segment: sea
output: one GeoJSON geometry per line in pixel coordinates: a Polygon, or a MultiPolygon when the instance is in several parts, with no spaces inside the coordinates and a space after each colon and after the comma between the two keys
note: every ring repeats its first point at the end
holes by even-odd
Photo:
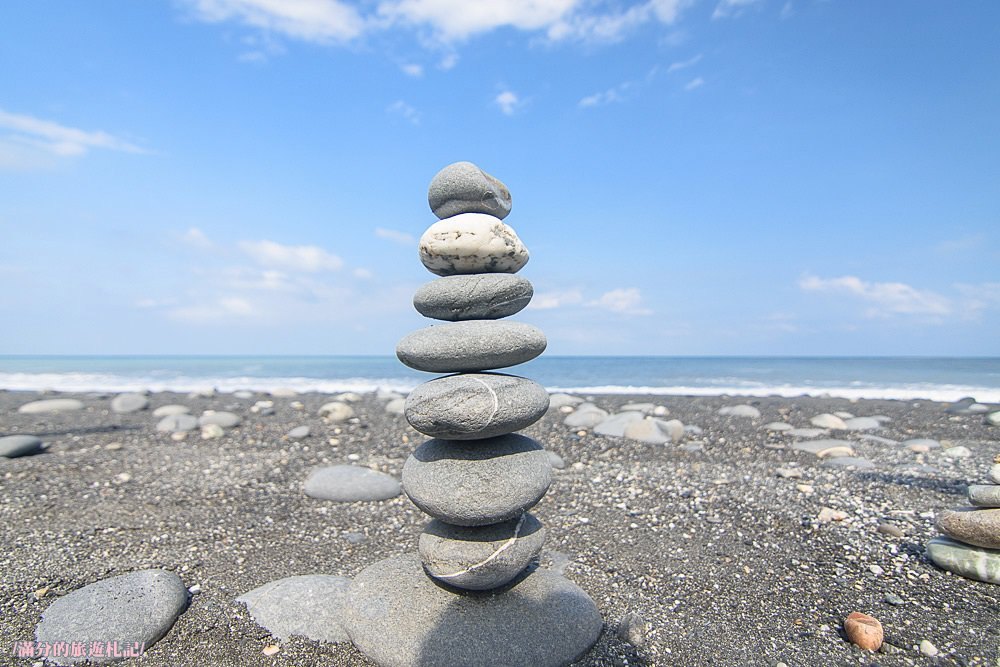
{"type": "MultiPolygon", "coordinates": [[[[591,356],[545,356],[504,371],[532,378],[553,391],[598,394],[778,396],[826,396],[848,398],[919,399],[951,402],[970,395],[980,402],[1000,403],[1000,358],[884,357],[591,356]]],[[[435,376],[410,369],[391,356],[0,356],[0,390],[49,390],[75,392],[168,391],[186,392],[213,389],[221,392],[289,389],[330,393],[349,391],[364,392],[381,389],[405,392],[435,376]]]]}

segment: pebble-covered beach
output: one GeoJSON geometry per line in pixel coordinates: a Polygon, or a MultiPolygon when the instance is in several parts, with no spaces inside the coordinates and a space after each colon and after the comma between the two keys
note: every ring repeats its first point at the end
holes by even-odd
{"type": "MultiPolygon", "coordinates": [[[[681,422],[683,433],[660,428],[661,444],[642,444],[650,428],[633,428],[629,438],[595,434],[583,407],[559,398],[541,420],[523,431],[553,452],[553,485],[533,511],[548,533],[538,567],[562,573],[593,597],[604,620],[604,632],[579,665],[997,665],[1000,660],[1000,586],[951,575],[928,561],[926,543],[941,533],[934,523],[943,511],[967,505],[967,486],[986,482],[1000,447],[1000,430],[977,413],[923,401],[857,401],[823,398],[666,397],[582,396],[612,416],[627,407],[681,422]],[[854,611],[879,619],[886,639],[878,653],[867,653],[847,640],[842,623],[854,611]],[[859,430],[812,430],[819,415],[876,420],[853,422],[859,430]],[[794,444],[835,439],[825,449],[794,444]],[[590,427],[564,424],[573,415],[590,427]]],[[[109,395],[0,392],[0,437],[31,433],[47,444],[40,453],[0,460],[0,664],[33,665],[41,658],[16,657],[15,648],[36,640],[36,628],[50,604],[84,586],[141,570],[160,569],[178,575],[189,595],[186,606],[162,638],[124,665],[371,665],[350,643],[313,641],[291,633],[284,639],[262,628],[237,598],[270,582],[299,575],[328,575],[332,591],[320,609],[336,622],[338,583],[382,559],[412,553],[427,519],[394,485],[410,452],[425,439],[400,415],[401,401],[374,393],[340,398],[319,394],[151,394],[144,409],[139,399],[109,395]],[[359,491],[390,499],[343,502],[304,491],[313,470],[347,464],[383,473],[357,483],[359,491]],[[18,412],[24,404],[54,398],[79,400],[59,411],[18,412]],[[166,405],[185,406],[197,425],[183,419],[166,405]]]]}

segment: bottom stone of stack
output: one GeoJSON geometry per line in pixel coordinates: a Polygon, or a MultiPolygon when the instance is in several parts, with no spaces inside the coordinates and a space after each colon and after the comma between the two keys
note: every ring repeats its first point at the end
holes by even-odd
{"type": "Polygon", "coordinates": [[[541,569],[526,573],[504,588],[485,592],[462,591],[443,586],[427,575],[417,555],[406,555],[383,560],[362,571],[353,581],[347,596],[345,623],[355,647],[382,667],[555,667],[569,664],[587,652],[600,635],[603,623],[595,603],[583,590],[561,575],[541,569]]]}
{"type": "Polygon", "coordinates": [[[927,553],[930,559],[939,567],[953,573],[966,578],[994,584],[1000,584],[1000,550],[987,549],[967,544],[945,537],[939,536],[931,539],[927,544],[927,553]]]}
{"type": "Polygon", "coordinates": [[[438,520],[430,522],[419,538],[418,549],[424,567],[429,574],[445,584],[469,590],[487,590],[502,586],[517,577],[539,553],[545,541],[545,531],[541,523],[532,515],[525,513],[519,518],[496,524],[478,527],[455,526],[438,520]]]}

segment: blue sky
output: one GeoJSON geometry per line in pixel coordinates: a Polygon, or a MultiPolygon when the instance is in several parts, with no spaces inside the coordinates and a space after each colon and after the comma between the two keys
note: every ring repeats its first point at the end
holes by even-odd
{"type": "Polygon", "coordinates": [[[993,2],[847,2],[835,0],[494,0],[191,0],[103,3],[9,0],[0,5],[0,204],[0,353],[391,353],[400,336],[427,323],[410,306],[413,290],[432,277],[417,259],[416,239],[435,220],[426,203],[426,187],[437,170],[454,161],[471,160],[508,184],[515,204],[508,221],[533,254],[522,274],[535,285],[535,302],[517,318],[544,328],[553,354],[816,354],[999,355],[1000,347],[1000,4],[993,2]]]}

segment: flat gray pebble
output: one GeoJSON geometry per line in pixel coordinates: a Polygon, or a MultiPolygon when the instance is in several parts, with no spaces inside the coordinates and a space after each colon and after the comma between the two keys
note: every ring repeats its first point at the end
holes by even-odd
{"type": "Polygon", "coordinates": [[[540,355],[545,349],[547,342],[543,333],[535,327],[521,322],[486,320],[471,320],[433,326],[418,330],[407,335],[398,344],[396,350],[397,357],[407,366],[421,371],[449,373],[488,370],[507,367],[526,362],[540,355]]]}
{"type": "Polygon", "coordinates": [[[83,409],[84,405],[79,399],[60,398],[55,399],[46,399],[30,402],[19,407],[18,412],[26,414],[39,414],[71,411],[75,411],[83,409]]]}
{"type": "Polygon", "coordinates": [[[123,393],[113,398],[111,402],[111,408],[113,412],[125,414],[146,410],[149,406],[149,400],[146,395],[139,393],[123,393]]]}
{"type": "Polygon", "coordinates": [[[42,440],[36,436],[24,434],[26,435],[15,435],[0,437],[0,457],[12,458],[36,454],[44,450],[44,444],[42,440]]]}
{"type": "Polygon", "coordinates": [[[426,317],[445,321],[484,320],[498,319],[516,314],[528,305],[533,295],[533,285],[524,278],[512,274],[500,273],[484,273],[448,276],[426,283],[417,290],[413,298],[413,304],[417,311],[426,317]]]}
{"type": "Polygon", "coordinates": [[[175,414],[164,417],[157,423],[156,430],[162,432],[185,432],[195,430],[198,426],[198,419],[192,415],[186,414],[175,414]]]}
{"type": "Polygon", "coordinates": [[[304,485],[305,493],[310,497],[341,502],[372,501],[387,500],[400,494],[400,482],[391,476],[365,467],[350,465],[338,465],[316,469],[311,472],[304,485]]]}

